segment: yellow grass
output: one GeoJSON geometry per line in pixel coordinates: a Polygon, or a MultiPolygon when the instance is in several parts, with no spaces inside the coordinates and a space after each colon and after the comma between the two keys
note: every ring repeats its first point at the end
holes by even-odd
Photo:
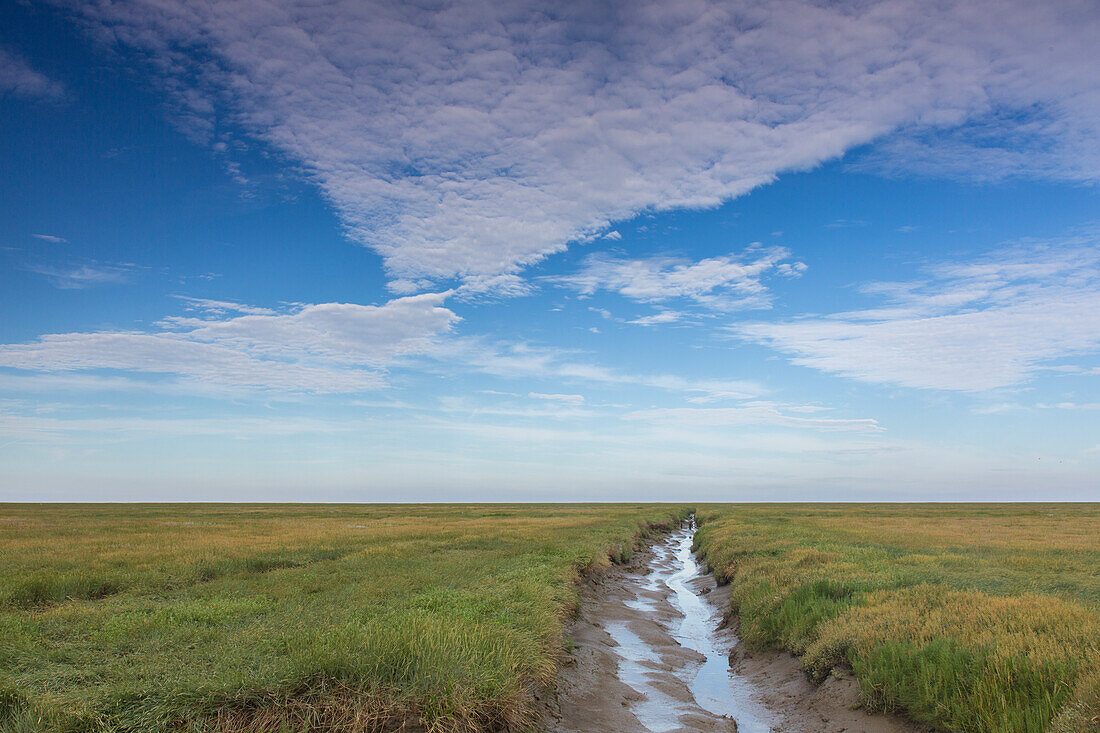
{"type": "Polygon", "coordinates": [[[850,666],[860,680],[865,701],[873,707],[898,711],[946,731],[1100,731],[1100,689],[1100,505],[762,505],[710,508],[699,513],[704,523],[696,543],[718,574],[733,584],[733,609],[749,641],[780,646],[800,655],[808,672],[820,677],[839,664],[850,666]]]}

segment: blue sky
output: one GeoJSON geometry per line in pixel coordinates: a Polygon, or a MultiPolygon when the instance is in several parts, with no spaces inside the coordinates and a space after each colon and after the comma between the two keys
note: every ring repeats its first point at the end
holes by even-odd
{"type": "Polygon", "coordinates": [[[728,3],[480,4],[194,2],[7,3],[0,20],[0,500],[1100,500],[1100,49],[1100,14],[1093,3],[957,3],[728,3]]]}

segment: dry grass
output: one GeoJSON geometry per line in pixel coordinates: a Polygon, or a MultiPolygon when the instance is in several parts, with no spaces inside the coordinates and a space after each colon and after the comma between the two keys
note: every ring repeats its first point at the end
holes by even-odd
{"type": "Polygon", "coordinates": [[[807,670],[820,678],[840,663],[851,667],[859,678],[866,703],[875,708],[898,711],[943,730],[985,732],[1100,731],[1100,582],[1100,505],[843,505],[757,505],[708,509],[699,513],[704,524],[695,542],[717,573],[733,585],[733,607],[748,641],[781,646],[801,656],[807,670]]]}
{"type": "Polygon", "coordinates": [[[470,506],[2,505],[0,513],[0,731],[373,731],[408,723],[434,731],[474,731],[527,725],[533,710],[531,691],[553,680],[564,620],[576,602],[574,583],[582,573],[628,554],[647,527],[680,519],[687,511],[667,505],[470,506]]]}

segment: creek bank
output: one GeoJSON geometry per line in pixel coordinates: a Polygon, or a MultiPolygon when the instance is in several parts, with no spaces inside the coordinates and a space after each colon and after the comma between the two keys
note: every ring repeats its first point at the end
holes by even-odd
{"type": "Polygon", "coordinates": [[[690,550],[695,526],[689,521],[649,548],[637,553],[629,564],[612,568],[589,579],[580,590],[580,611],[568,631],[572,646],[571,660],[561,669],[555,699],[548,705],[543,727],[554,733],[590,733],[604,731],[648,733],[718,731],[749,733],[914,733],[925,730],[901,719],[869,713],[858,706],[858,683],[849,675],[837,673],[816,686],[802,673],[797,659],[781,651],[744,649],[732,628],[720,628],[729,600],[728,587],[718,587],[713,577],[701,568],[690,550]]]}

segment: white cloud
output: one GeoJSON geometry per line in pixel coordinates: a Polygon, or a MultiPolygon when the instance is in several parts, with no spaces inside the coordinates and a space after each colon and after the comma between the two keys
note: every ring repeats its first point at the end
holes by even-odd
{"type": "Polygon", "coordinates": [[[37,265],[26,268],[32,272],[45,276],[54,286],[60,289],[83,289],[99,285],[116,284],[126,282],[130,275],[139,268],[129,264],[103,264],[93,262],[74,266],[55,266],[37,265]]]}
{"type": "Polygon", "coordinates": [[[59,236],[36,233],[31,235],[32,237],[53,243],[68,243],[67,239],[59,236]]]}
{"type": "MultiPolygon", "coordinates": [[[[52,80],[32,68],[18,55],[0,46],[0,94],[12,94],[18,96],[56,100],[63,98],[65,94],[64,86],[60,83],[52,80]]],[[[42,237],[54,241],[53,237],[42,237]]]]}
{"type": "MultiPolygon", "coordinates": [[[[152,331],[113,331],[45,335],[30,343],[0,345],[0,366],[35,374],[0,374],[0,386],[17,390],[133,391],[225,393],[243,389],[341,394],[385,387],[384,370],[398,366],[431,371],[437,366],[451,374],[456,368],[511,379],[536,378],[557,382],[631,386],[719,398],[749,399],[767,392],[759,383],[742,380],[691,379],[669,374],[633,374],[571,360],[576,354],[522,344],[488,344],[481,339],[455,336],[450,332],[461,319],[443,304],[455,291],[400,297],[379,306],[334,303],[288,306],[283,312],[234,302],[175,296],[204,317],[174,316],[163,318],[152,331]],[[127,372],[124,376],[96,374],[99,369],[127,372]]],[[[530,392],[531,398],[573,400],[580,395],[530,392]]]]}
{"type": "Polygon", "coordinates": [[[972,410],[973,414],[986,415],[1003,414],[1015,412],[1026,409],[1023,405],[1016,403],[1009,403],[999,403],[976,406],[972,410]]]}
{"type": "Polygon", "coordinates": [[[455,290],[456,297],[467,300],[480,300],[510,298],[523,296],[531,294],[533,290],[529,283],[517,275],[513,274],[502,274],[500,275],[472,275],[467,277],[462,285],[455,290]]]}
{"type": "Polygon", "coordinates": [[[796,261],[789,263],[785,262],[777,264],[775,270],[778,275],[789,278],[796,278],[800,277],[807,271],[808,267],[805,263],[796,261]]]}
{"type": "Polygon", "coordinates": [[[567,382],[572,381],[611,385],[632,386],[698,395],[720,395],[741,399],[750,399],[764,394],[768,391],[758,383],[748,380],[691,379],[669,374],[635,374],[622,372],[597,365],[571,361],[572,354],[534,347],[524,344],[487,344],[475,339],[455,339],[433,354],[436,358],[443,359],[448,366],[459,364],[483,373],[506,378],[523,378],[532,377],[567,382]]]}
{"type": "Polygon", "coordinates": [[[745,399],[744,393],[735,392],[711,391],[688,398],[687,401],[694,404],[707,404],[720,401],[729,400],[741,400],[745,399]]]}
{"type": "MultiPolygon", "coordinates": [[[[781,247],[748,250],[739,257],[733,254],[694,261],[671,257],[657,257],[630,259],[601,254],[589,256],[576,274],[548,279],[587,296],[602,290],[613,291],[640,302],[660,302],[681,298],[689,299],[706,307],[725,311],[770,307],[772,296],[762,281],[770,272],[790,276],[800,274],[806,267],[801,263],[784,263],[790,256],[789,251],[781,247]],[[783,265],[791,265],[783,270],[778,269],[783,265]]],[[[668,322],[675,319],[668,315],[665,320],[655,317],[645,324],[668,322]]]]}
{"type": "Polygon", "coordinates": [[[179,295],[171,296],[185,302],[189,310],[196,310],[219,316],[228,313],[233,313],[255,315],[275,315],[276,311],[271,309],[247,305],[235,302],[197,298],[179,295]]]}
{"type": "Polygon", "coordinates": [[[930,278],[921,282],[871,284],[864,291],[887,301],[880,307],[775,323],[748,323],[730,329],[743,338],[764,343],[791,356],[794,363],[868,382],[938,389],[973,391],[1012,386],[1026,381],[1054,360],[1100,351],[1100,243],[1093,237],[1084,237],[1049,245],[1026,244],[974,262],[950,264],[930,268],[930,278]]]}
{"type": "Polygon", "coordinates": [[[549,400],[571,405],[583,405],[585,401],[584,395],[574,394],[551,394],[531,392],[527,396],[532,399],[549,400]]]}
{"type": "Polygon", "coordinates": [[[1063,402],[1052,404],[1040,403],[1035,406],[1041,409],[1081,410],[1091,411],[1094,410],[1100,410],[1100,403],[1085,403],[1063,402]]]}
{"type": "Polygon", "coordinates": [[[192,340],[184,334],[125,332],[99,332],[47,335],[29,344],[17,344],[0,347],[0,366],[43,372],[57,372],[106,369],[168,375],[204,388],[208,385],[284,391],[327,392],[352,392],[380,387],[383,383],[381,376],[375,371],[302,363],[295,359],[281,360],[268,356],[253,356],[247,348],[228,343],[215,343],[192,340]]]}
{"type": "Polygon", "coordinates": [[[1095,181],[1100,169],[1100,158],[1087,149],[1096,144],[1098,133],[1073,118],[1077,114],[1095,114],[1100,100],[1094,84],[1093,90],[1080,90],[1064,100],[1045,95],[1039,89],[1028,90],[1038,98],[1046,97],[1043,108],[998,110],[980,116],[964,128],[948,130],[917,128],[892,137],[849,164],[848,170],[899,176],[921,175],[956,178],[968,181],[995,182],[1008,178],[1021,177],[1076,181],[1095,181]]]}
{"type": "Polygon", "coordinates": [[[277,418],[252,418],[237,416],[230,418],[151,418],[133,417],[59,418],[0,413],[0,436],[39,441],[77,434],[90,434],[99,439],[130,437],[146,438],[152,436],[221,436],[233,438],[258,438],[315,433],[331,433],[351,430],[355,426],[345,422],[281,416],[277,418]]]}
{"type": "MultiPolygon", "coordinates": [[[[582,395],[564,395],[529,393],[525,397],[543,401],[533,408],[529,402],[509,400],[488,405],[467,395],[451,395],[440,397],[436,404],[421,404],[402,402],[371,402],[355,401],[356,406],[413,412],[423,414],[426,420],[438,424],[446,415],[459,414],[468,427],[474,419],[493,418],[517,418],[521,420],[551,418],[560,420],[589,419],[599,416],[597,412],[583,407],[584,399],[582,395]]],[[[494,390],[478,390],[480,394],[506,398],[521,398],[525,395],[494,390]]]]}
{"type": "Polygon", "coordinates": [[[790,412],[805,412],[795,406],[783,406],[768,402],[753,402],[734,407],[716,408],[662,408],[636,411],[626,414],[623,419],[648,422],[695,426],[734,426],[765,425],[833,431],[879,432],[882,428],[874,419],[849,419],[801,416],[786,414],[790,412]]]}
{"type": "Polygon", "coordinates": [[[177,103],[181,124],[201,136],[234,123],[298,163],[331,201],[353,238],[381,253],[400,293],[426,288],[443,277],[505,275],[641,211],[712,206],[773,180],[780,172],[805,169],[899,130],[902,136],[878,148],[880,158],[899,168],[929,162],[971,175],[1000,160],[1011,171],[1090,181],[1100,178],[1100,89],[1093,72],[1100,64],[1100,16],[1090,3],[1037,3],[1024,0],[977,0],[935,3],[889,0],[851,5],[794,0],[709,2],[654,0],[627,5],[575,4],[551,7],[529,0],[435,4],[354,0],[288,5],[247,0],[73,0],[71,4],[105,42],[138,46],[154,64],[177,103]]]}
{"type": "Polygon", "coordinates": [[[38,372],[66,372],[104,369],[170,375],[192,385],[298,392],[332,393],[355,392],[384,385],[381,369],[399,357],[426,352],[460,319],[442,304],[450,292],[397,298],[379,306],[333,303],[300,306],[281,314],[254,313],[263,309],[235,306],[243,315],[205,319],[178,317],[164,319],[156,332],[97,332],[46,335],[31,343],[0,345],[0,366],[38,372]]]}
{"type": "Polygon", "coordinates": [[[685,314],[675,311],[666,310],[655,314],[634,319],[626,322],[632,324],[646,326],[666,324],[679,321],[685,314]]]}
{"type": "Polygon", "coordinates": [[[620,232],[616,230],[612,230],[603,235],[601,238],[602,239],[614,241],[619,241],[623,238],[620,232]]]}

